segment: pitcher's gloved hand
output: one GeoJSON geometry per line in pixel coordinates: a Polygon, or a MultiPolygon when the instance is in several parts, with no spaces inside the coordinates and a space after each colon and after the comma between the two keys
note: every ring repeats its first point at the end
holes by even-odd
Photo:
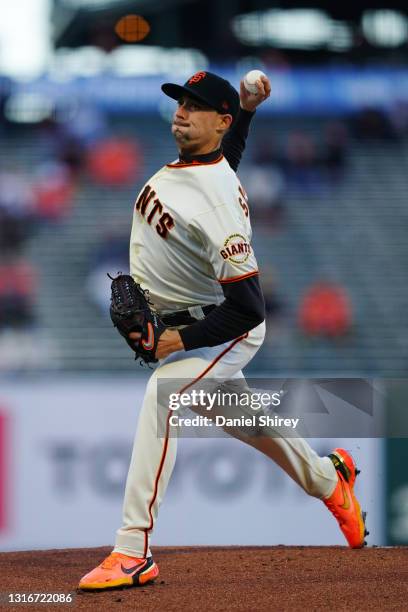
{"type": "Polygon", "coordinates": [[[119,274],[116,278],[108,277],[112,279],[111,290],[110,316],[114,325],[135,353],[136,357],[147,363],[157,363],[156,352],[159,339],[166,327],[155,312],[150,307],[147,291],[142,289],[140,285],[136,283],[130,275],[119,274]],[[132,332],[139,332],[142,336],[136,341],[129,337],[132,332]]]}

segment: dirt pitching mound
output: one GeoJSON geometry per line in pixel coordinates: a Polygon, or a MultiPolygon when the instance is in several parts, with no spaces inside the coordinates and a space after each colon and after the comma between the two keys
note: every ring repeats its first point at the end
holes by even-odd
{"type": "Polygon", "coordinates": [[[408,598],[408,548],[368,548],[356,551],[341,547],[279,547],[225,547],[153,548],[153,555],[160,568],[160,575],[155,583],[144,587],[94,593],[76,592],[79,578],[99,563],[110,552],[109,548],[81,549],[4,553],[0,553],[0,570],[2,578],[2,606],[9,607],[4,598],[9,593],[75,593],[73,604],[32,604],[20,606],[30,610],[61,609],[81,609],[100,612],[119,610],[168,611],[239,610],[245,611],[274,610],[337,610],[406,610],[408,598]]]}

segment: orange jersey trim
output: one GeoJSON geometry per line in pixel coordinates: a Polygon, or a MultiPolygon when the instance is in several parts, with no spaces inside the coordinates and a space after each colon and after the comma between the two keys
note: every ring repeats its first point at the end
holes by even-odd
{"type": "MultiPolygon", "coordinates": [[[[153,495],[148,507],[148,511],[150,519],[148,528],[144,530],[144,552],[143,557],[146,557],[148,549],[148,532],[153,528],[154,522],[152,514],[152,508],[157,496],[159,481],[164,465],[167,453],[169,441],[170,419],[173,411],[169,410],[166,425],[166,432],[162,454],[155,480],[153,495]]],[[[183,393],[191,386],[197,382],[207,374],[225,354],[231,350],[236,344],[244,339],[249,335],[247,333],[237,338],[216,357],[203,372],[180,390],[179,393],[183,393]]]]}
{"type": "Polygon", "coordinates": [[[242,275],[230,278],[224,279],[218,279],[219,283],[221,284],[225,284],[232,283],[254,276],[259,275],[259,271],[257,270],[242,275]]]}
{"type": "Polygon", "coordinates": [[[199,162],[195,161],[188,163],[180,162],[182,163],[170,164],[166,164],[166,167],[171,168],[184,168],[189,167],[204,166],[213,165],[218,163],[224,158],[223,154],[221,154],[216,160],[208,162],[199,162]]]}

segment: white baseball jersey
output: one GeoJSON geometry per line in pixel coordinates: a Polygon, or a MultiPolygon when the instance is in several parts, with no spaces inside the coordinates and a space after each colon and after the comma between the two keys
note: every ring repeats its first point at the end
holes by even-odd
{"type": "Polygon", "coordinates": [[[252,235],[246,194],[237,177],[221,154],[217,160],[205,163],[171,163],[160,169],[141,190],[135,204],[130,246],[130,274],[142,287],[149,290],[151,299],[156,309],[162,314],[182,310],[195,305],[220,304],[224,299],[221,284],[258,274],[258,266],[250,243],[252,235]]]}

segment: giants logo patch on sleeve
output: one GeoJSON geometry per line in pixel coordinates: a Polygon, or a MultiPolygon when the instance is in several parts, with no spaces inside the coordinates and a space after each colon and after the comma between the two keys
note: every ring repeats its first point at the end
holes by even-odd
{"type": "Polygon", "coordinates": [[[228,260],[232,263],[240,265],[245,263],[248,259],[252,251],[251,246],[245,236],[237,233],[228,237],[225,241],[223,247],[220,251],[221,256],[224,260],[228,260]]]}

